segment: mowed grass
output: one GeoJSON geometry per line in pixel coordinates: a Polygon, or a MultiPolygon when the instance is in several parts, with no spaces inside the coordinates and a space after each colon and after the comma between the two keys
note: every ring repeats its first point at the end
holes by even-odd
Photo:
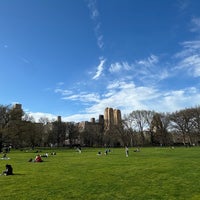
{"type": "MultiPolygon", "coordinates": [[[[167,148],[157,148],[142,148],[140,152],[135,153],[133,148],[129,150],[129,158],[125,157],[125,152],[123,148],[113,148],[108,155],[96,156],[98,150],[104,151],[106,149],[97,149],[89,148],[83,149],[81,154],[71,149],[59,149],[55,150],[58,155],[45,158],[43,163],[30,163],[28,160],[35,157],[36,153],[32,152],[12,151],[8,154],[9,160],[0,160],[0,170],[4,170],[6,163],[13,165],[14,172],[14,176],[0,176],[0,199],[5,200],[55,200],[78,199],[89,200],[114,200],[118,199],[125,200],[178,200],[200,199],[200,147],[186,148],[177,148],[173,149],[167,148]]],[[[53,152],[50,150],[43,150],[41,154],[53,152]]]]}

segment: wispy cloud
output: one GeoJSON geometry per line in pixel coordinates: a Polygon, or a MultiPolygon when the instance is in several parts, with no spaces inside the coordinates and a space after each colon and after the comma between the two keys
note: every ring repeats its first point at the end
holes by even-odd
{"type": "Polygon", "coordinates": [[[62,99],[66,100],[70,100],[84,102],[90,103],[93,102],[99,102],[100,98],[99,99],[99,94],[95,93],[91,93],[81,92],[81,93],[70,95],[67,96],[67,95],[62,98],[62,99]]]}
{"type": "Polygon", "coordinates": [[[58,93],[62,95],[62,96],[71,95],[73,92],[70,90],[66,90],[58,88],[53,91],[56,93],[58,93]]]}
{"type": "Polygon", "coordinates": [[[101,75],[102,73],[104,68],[104,64],[106,60],[107,59],[101,58],[100,59],[100,63],[97,67],[97,70],[95,74],[95,75],[91,78],[95,80],[98,79],[101,75]]]}
{"type": "MultiPolygon", "coordinates": [[[[86,92],[67,94],[64,89],[62,93],[63,94],[62,99],[72,101],[76,101],[85,106],[84,110],[82,107],[81,111],[77,114],[69,116],[62,116],[63,121],[73,121],[77,122],[84,121],[88,121],[92,117],[98,118],[99,114],[103,114],[105,108],[108,107],[119,108],[123,115],[131,112],[134,110],[142,110],[144,109],[149,110],[153,110],[159,112],[173,112],[182,108],[194,106],[199,104],[200,100],[200,92],[196,87],[183,88],[179,90],[169,90],[165,91],[160,90],[156,87],[148,86],[138,86],[132,81],[121,81],[115,80],[107,85],[102,94],[98,93],[90,92],[92,93],[86,92]]],[[[47,117],[50,119],[55,119],[56,116],[46,113],[30,113],[36,120],[42,117],[47,117]]]]}
{"type": "Polygon", "coordinates": [[[20,57],[20,58],[24,63],[29,64],[31,63],[29,60],[23,57],[20,57]]]}
{"type": "Polygon", "coordinates": [[[103,39],[103,35],[98,35],[97,38],[97,43],[100,49],[102,49],[104,45],[103,39]]]}
{"type": "MultiPolygon", "coordinates": [[[[79,91],[79,92],[64,90],[62,91],[58,89],[55,92],[62,94],[62,100],[73,101],[78,102],[84,106],[84,110],[82,110],[76,115],[68,116],[65,118],[69,121],[80,121],[80,119],[88,120],[92,117],[98,117],[98,115],[103,113],[105,108],[108,107],[118,108],[122,111],[122,115],[139,109],[154,110],[160,112],[172,112],[187,107],[191,107],[199,104],[200,100],[200,91],[195,87],[188,87],[176,89],[171,89],[165,90],[161,88],[158,82],[163,80],[173,76],[173,70],[178,70],[175,72],[187,72],[194,77],[200,77],[200,40],[195,40],[191,41],[185,41],[180,44],[181,50],[169,58],[167,58],[167,63],[163,62],[162,57],[151,53],[148,57],[130,61],[118,61],[111,63],[107,71],[105,68],[105,62],[108,63],[105,58],[100,58],[100,64],[96,67],[96,71],[92,78],[94,80],[99,79],[102,75],[106,76],[107,86],[105,81],[103,88],[97,92],[91,88],[86,92],[79,91]]],[[[200,25],[200,20],[194,17],[191,21],[192,27],[190,31],[198,33],[198,29],[200,25]]],[[[96,1],[89,1],[94,2],[92,16],[92,20],[97,20],[100,13],[95,11],[96,1]]],[[[100,30],[100,23],[96,23],[96,31],[100,30]]],[[[103,39],[103,35],[99,34],[100,40],[103,39]]]]}
{"type": "Polygon", "coordinates": [[[58,82],[57,85],[57,86],[61,86],[64,85],[64,82],[60,81],[62,82],[58,82]]]}
{"type": "Polygon", "coordinates": [[[62,89],[57,88],[57,89],[54,90],[55,93],[58,93],[62,96],[61,99],[66,100],[76,101],[85,102],[98,102],[100,98],[98,93],[94,93],[82,92],[75,92],[74,90],[74,92],[70,90],[62,89]]]}
{"type": "MultiPolygon", "coordinates": [[[[180,44],[182,48],[182,50],[181,51],[176,53],[174,57],[178,60],[176,69],[183,69],[187,71],[190,76],[196,77],[200,77],[200,41],[199,39],[197,40],[185,41],[180,44]]],[[[196,33],[199,37],[200,29],[200,18],[194,17],[191,20],[191,27],[193,27],[189,30],[192,32],[196,32],[196,33]]]]}
{"type": "MultiPolygon", "coordinates": [[[[90,119],[90,118],[94,117],[95,113],[90,114],[92,113],[84,113],[86,114],[80,113],[82,114],[76,114],[68,116],[66,116],[62,117],[62,120],[68,122],[74,122],[89,121],[90,119]]],[[[97,117],[96,115],[95,117],[97,117]]]]}
{"type": "Polygon", "coordinates": [[[177,69],[185,69],[188,71],[189,75],[191,75],[195,77],[199,77],[200,75],[200,40],[196,41],[187,41],[182,43],[183,50],[177,53],[175,56],[179,61],[177,65],[177,69]]]}
{"type": "Polygon", "coordinates": [[[200,34],[200,18],[193,17],[191,21],[191,26],[192,26],[190,30],[192,32],[199,32],[200,34]]]}
{"type": "Polygon", "coordinates": [[[180,11],[183,11],[187,9],[190,3],[189,0],[178,0],[177,3],[177,5],[180,11]]]}
{"type": "Polygon", "coordinates": [[[86,1],[88,2],[87,6],[88,6],[90,12],[90,16],[92,20],[94,23],[94,32],[97,40],[97,44],[100,49],[103,49],[104,45],[103,38],[103,34],[101,32],[101,24],[99,18],[99,14],[100,16],[97,6],[97,1],[95,0],[90,0],[86,1]]]}
{"type": "Polygon", "coordinates": [[[116,62],[111,64],[109,68],[109,71],[112,75],[113,76],[116,74],[120,76],[126,77],[126,79],[132,79],[137,80],[144,83],[153,84],[165,79],[169,77],[170,75],[168,67],[163,65],[164,64],[159,63],[159,57],[153,54],[148,57],[143,59],[132,61],[134,62],[128,63],[127,61],[121,62],[116,62]]]}
{"type": "Polygon", "coordinates": [[[127,63],[129,62],[125,62],[119,63],[121,62],[115,62],[117,63],[112,63],[109,69],[110,72],[113,73],[120,72],[122,70],[126,70],[127,71],[131,70],[132,66],[127,63]]]}
{"type": "Polygon", "coordinates": [[[96,4],[96,0],[88,0],[88,7],[90,11],[90,13],[92,20],[96,20],[96,19],[99,15],[99,14],[96,4]]]}
{"type": "Polygon", "coordinates": [[[132,82],[123,82],[117,81],[112,83],[107,87],[106,91],[102,97],[100,101],[90,107],[88,107],[86,111],[89,113],[100,113],[108,106],[117,108],[121,109],[122,113],[123,114],[132,112],[134,110],[141,109],[154,110],[160,112],[172,112],[185,107],[189,106],[197,105],[200,100],[200,95],[198,90],[194,87],[190,88],[186,88],[181,90],[167,91],[161,91],[154,87],[145,87],[137,86],[132,82]]]}
{"type": "Polygon", "coordinates": [[[159,61],[158,57],[154,55],[150,55],[147,59],[140,60],[136,62],[137,64],[142,65],[146,67],[150,67],[158,63],[159,61]]]}

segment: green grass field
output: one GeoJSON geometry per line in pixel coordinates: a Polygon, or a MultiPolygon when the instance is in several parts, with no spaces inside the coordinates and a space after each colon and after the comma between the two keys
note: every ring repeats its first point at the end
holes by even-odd
{"type": "MultiPolygon", "coordinates": [[[[40,163],[27,162],[29,159],[35,157],[36,153],[32,152],[12,151],[8,154],[9,160],[0,160],[0,170],[3,171],[7,163],[13,166],[14,172],[14,176],[0,176],[0,199],[5,200],[62,200],[70,199],[80,200],[117,200],[115,199],[126,200],[181,200],[200,199],[200,148],[196,147],[190,148],[178,148],[172,149],[171,148],[142,148],[140,152],[135,153],[130,147],[129,152],[129,158],[125,157],[125,152],[123,148],[112,149],[109,155],[96,156],[98,150],[104,151],[104,149],[95,149],[91,148],[83,149],[81,155],[74,150],[64,149],[56,149],[57,155],[44,158],[44,162],[40,163]]],[[[43,150],[41,154],[52,151],[50,150],[43,150]]]]}

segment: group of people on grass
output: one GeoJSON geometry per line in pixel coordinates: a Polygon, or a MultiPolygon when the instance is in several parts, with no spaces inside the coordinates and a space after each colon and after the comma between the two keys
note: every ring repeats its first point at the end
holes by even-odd
{"type": "MultiPolygon", "coordinates": [[[[2,173],[1,175],[13,175],[13,169],[11,165],[10,164],[6,164],[5,168],[6,166],[6,168],[2,173]]],[[[31,162],[43,162],[42,156],[43,157],[48,157],[48,153],[46,153],[42,155],[38,154],[37,154],[34,160],[32,158],[28,161],[31,162]]],[[[127,146],[125,146],[125,156],[128,157],[129,155],[129,150],[127,146]]],[[[110,153],[111,151],[110,149],[106,149],[104,153],[104,155],[108,155],[109,151],[110,153]]],[[[4,152],[2,159],[7,159],[7,156],[4,152]]],[[[80,154],[81,152],[81,148],[79,147],[78,146],[77,150],[80,154]]],[[[133,151],[135,152],[140,152],[140,149],[138,148],[133,151]]],[[[102,152],[101,151],[98,151],[97,155],[100,155],[98,156],[102,155],[102,152]]],[[[54,152],[52,152],[51,155],[56,155],[56,153],[54,152]]]]}
{"type": "MultiPolygon", "coordinates": [[[[47,158],[49,155],[50,154],[46,153],[42,155],[38,154],[36,156],[34,160],[32,158],[28,161],[31,162],[43,162],[42,156],[43,157],[47,158]]],[[[51,155],[56,155],[56,152],[52,152],[51,155]]]]}
{"type": "MultiPolygon", "coordinates": [[[[6,164],[5,169],[0,175],[4,175],[8,176],[9,175],[13,175],[13,169],[11,165],[10,164],[6,164]]],[[[42,157],[48,157],[48,153],[46,153],[42,155],[37,154],[34,160],[32,158],[27,161],[31,162],[43,162],[42,157]]],[[[1,159],[10,159],[8,158],[6,153],[4,153],[1,159]]],[[[56,155],[56,152],[52,152],[51,155],[56,155]]]]}
{"type": "MultiPolygon", "coordinates": [[[[128,157],[129,157],[129,150],[128,146],[125,146],[125,156],[128,157]]],[[[108,155],[109,152],[111,152],[110,149],[106,149],[104,153],[104,155],[108,155]]],[[[103,155],[101,151],[98,151],[97,154],[98,156],[103,155]]],[[[133,151],[136,152],[140,152],[140,150],[141,149],[137,148],[133,151]]]]}
{"type": "MultiPolygon", "coordinates": [[[[109,151],[110,152],[112,151],[110,149],[106,149],[104,153],[105,154],[104,155],[108,155],[109,151]]],[[[97,154],[98,156],[103,155],[103,154],[101,151],[98,151],[97,154]]]]}

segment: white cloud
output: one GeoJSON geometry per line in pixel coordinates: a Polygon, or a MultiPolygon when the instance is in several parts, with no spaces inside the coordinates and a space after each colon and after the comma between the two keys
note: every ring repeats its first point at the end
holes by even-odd
{"type": "Polygon", "coordinates": [[[147,66],[145,67],[149,67],[153,66],[153,65],[158,63],[159,61],[158,57],[154,55],[149,56],[147,59],[137,61],[136,63],[140,65],[147,66]]]}
{"type": "Polygon", "coordinates": [[[92,20],[95,20],[99,15],[98,9],[97,9],[96,5],[96,1],[94,0],[88,0],[88,8],[89,8],[92,20]]]}
{"type": "Polygon", "coordinates": [[[76,94],[68,96],[63,97],[62,99],[67,100],[79,101],[84,102],[99,102],[99,95],[94,93],[85,93],[83,92],[79,94],[76,94]]]}
{"type": "Polygon", "coordinates": [[[100,49],[102,49],[104,45],[103,39],[103,35],[99,35],[97,39],[97,43],[100,49]]]}
{"type": "Polygon", "coordinates": [[[103,38],[103,34],[101,32],[101,24],[99,20],[99,12],[97,7],[96,0],[88,0],[88,6],[90,13],[91,18],[94,23],[94,32],[97,40],[97,44],[100,49],[103,49],[104,45],[103,38]]]}
{"type": "Polygon", "coordinates": [[[109,72],[110,72],[113,80],[113,78],[117,78],[120,80],[133,80],[136,82],[140,81],[139,82],[143,84],[154,85],[159,82],[173,75],[170,73],[171,67],[170,69],[169,64],[165,64],[161,63],[160,64],[159,57],[153,54],[148,57],[140,60],[136,60],[131,63],[126,62],[128,61],[120,62],[116,62],[111,64],[109,68],[109,72]]]}
{"type": "Polygon", "coordinates": [[[156,98],[160,94],[157,94],[155,89],[154,88],[146,87],[136,87],[134,83],[132,82],[128,82],[130,83],[124,82],[116,81],[107,86],[106,94],[102,95],[103,98],[96,104],[88,108],[87,111],[98,111],[103,110],[107,107],[119,108],[123,111],[124,110],[132,112],[134,109],[147,109],[147,105],[145,103],[147,100],[151,100],[156,98]]]}
{"type": "Polygon", "coordinates": [[[160,63],[159,58],[159,57],[153,54],[148,57],[144,59],[137,61],[136,61],[131,65],[134,76],[134,77],[138,79],[145,84],[152,85],[169,77],[171,74],[169,73],[170,69],[168,65],[167,63],[166,65],[162,63],[160,63]]]}
{"type": "Polygon", "coordinates": [[[187,9],[190,3],[190,1],[188,0],[178,0],[177,3],[177,5],[180,11],[183,11],[187,9]]]}
{"type": "Polygon", "coordinates": [[[71,95],[73,92],[69,90],[65,90],[57,88],[57,89],[54,90],[55,93],[60,93],[62,96],[71,95]]]}
{"type": "Polygon", "coordinates": [[[114,73],[115,72],[119,72],[121,70],[122,66],[119,62],[118,62],[111,64],[111,65],[109,69],[109,71],[114,73]]]}
{"type": "Polygon", "coordinates": [[[57,85],[60,86],[64,85],[64,82],[58,82],[57,85]]]}
{"type": "Polygon", "coordinates": [[[127,71],[131,70],[131,65],[128,64],[128,62],[124,62],[120,63],[121,62],[115,62],[117,63],[112,63],[109,69],[110,72],[113,73],[120,72],[122,70],[126,70],[127,71]]]}
{"type": "MultiPolygon", "coordinates": [[[[106,91],[100,100],[100,98],[97,94],[98,101],[95,101],[95,104],[86,108],[82,113],[66,116],[62,116],[62,121],[72,121],[76,122],[85,121],[89,121],[93,117],[98,118],[99,114],[104,114],[104,109],[107,107],[119,108],[122,112],[122,116],[135,110],[142,110],[144,109],[149,110],[153,110],[159,112],[173,112],[177,110],[183,109],[187,107],[191,107],[199,104],[200,100],[200,93],[198,89],[194,87],[186,88],[181,90],[167,91],[160,91],[155,88],[149,87],[138,87],[132,82],[124,82],[116,81],[108,86],[106,91]],[[119,90],[113,90],[117,88],[119,90]]],[[[46,117],[52,121],[53,120],[57,119],[57,116],[48,113],[44,113],[36,112],[38,113],[29,112],[29,114],[34,117],[37,122],[41,117],[46,117]]],[[[96,95],[92,94],[85,94],[83,98],[78,100],[83,101],[93,101],[96,95]]]]}
{"type": "Polygon", "coordinates": [[[181,45],[183,46],[183,50],[179,52],[175,55],[175,58],[179,59],[179,61],[177,65],[177,69],[186,69],[189,73],[191,75],[195,77],[199,77],[200,75],[200,41],[198,40],[196,41],[187,41],[182,43],[181,45]]]}
{"type": "Polygon", "coordinates": [[[194,87],[190,88],[186,88],[181,90],[167,91],[159,91],[158,89],[151,87],[138,87],[132,82],[116,82],[107,86],[108,90],[102,97],[101,101],[98,102],[90,107],[88,107],[86,111],[89,113],[103,113],[105,108],[108,107],[118,108],[122,110],[122,114],[130,113],[134,110],[139,110],[143,109],[150,110],[154,110],[158,112],[173,112],[180,109],[184,109],[186,107],[191,107],[198,104],[200,101],[200,94],[198,90],[194,87]]]}
{"type": "MultiPolygon", "coordinates": [[[[75,115],[67,116],[62,116],[63,121],[73,121],[77,122],[84,121],[89,121],[93,117],[98,118],[99,114],[103,114],[106,107],[111,107],[120,109],[123,115],[131,112],[134,110],[153,110],[159,112],[173,112],[177,110],[183,109],[187,107],[191,107],[199,104],[200,100],[200,92],[196,87],[185,88],[177,90],[167,91],[158,90],[158,88],[150,86],[138,86],[132,81],[124,81],[116,80],[109,83],[102,94],[98,93],[93,93],[83,92],[76,94],[71,95],[63,92],[58,90],[62,94],[67,94],[62,98],[69,100],[76,101],[85,106],[84,110],[79,113],[75,115]]],[[[56,116],[46,114],[42,115],[42,113],[35,113],[35,116],[32,112],[32,115],[38,119],[42,116],[50,118],[56,118],[56,116]]]]}
{"type": "Polygon", "coordinates": [[[198,89],[194,87],[189,87],[191,88],[185,88],[181,90],[170,91],[163,94],[162,102],[160,101],[161,104],[160,105],[161,108],[165,106],[164,105],[166,106],[168,112],[173,112],[177,110],[183,109],[187,107],[193,107],[199,104],[200,99],[200,95],[198,89]]]}
{"type": "Polygon", "coordinates": [[[68,116],[62,117],[62,121],[69,122],[75,122],[88,121],[92,118],[95,117],[97,120],[97,116],[99,115],[95,115],[97,113],[94,113],[94,116],[93,113],[91,116],[91,113],[87,113],[85,114],[77,114],[68,116]]]}
{"type": "Polygon", "coordinates": [[[180,63],[181,67],[187,68],[190,73],[191,74],[195,77],[199,77],[200,75],[200,55],[191,55],[191,56],[184,58],[180,63]]]}
{"type": "Polygon", "coordinates": [[[200,50],[200,40],[196,40],[192,41],[186,41],[180,44],[185,48],[183,49],[187,49],[191,54],[193,51],[194,50],[200,50]]]}
{"type": "MultiPolygon", "coordinates": [[[[190,41],[186,41],[181,43],[181,45],[183,48],[180,52],[176,53],[174,57],[178,60],[176,69],[182,69],[186,70],[189,74],[190,75],[194,77],[199,77],[200,75],[200,40],[194,40],[190,41]]],[[[200,33],[200,18],[193,17],[191,21],[192,29],[191,27],[190,31],[200,33]]]]}
{"type": "Polygon", "coordinates": [[[97,67],[97,71],[95,75],[94,75],[92,79],[98,79],[101,75],[103,71],[104,67],[104,64],[106,60],[104,59],[100,59],[100,63],[97,67]]]}
{"type": "Polygon", "coordinates": [[[38,121],[39,123],[39,119],[42,118],[47,118],[51,121],[55,121],[57,118],[57,116],[49,113],[35,112],[27,112],[28,115],[33,117],[37,123],[38,121]]]}
{"type": "Polygon", "coordinates": [[[194,16],[191,21],[192,27],[190,30],[192,32],[200,32],[200,18],[195,18],[194,16]]]}
{"type": "Polygon", "coordinates": [[[107,86],[108,91],[109,90],[112,89],[119,88],[120,84],[120,81],[115,81],[111,83],[107,86]]]}

